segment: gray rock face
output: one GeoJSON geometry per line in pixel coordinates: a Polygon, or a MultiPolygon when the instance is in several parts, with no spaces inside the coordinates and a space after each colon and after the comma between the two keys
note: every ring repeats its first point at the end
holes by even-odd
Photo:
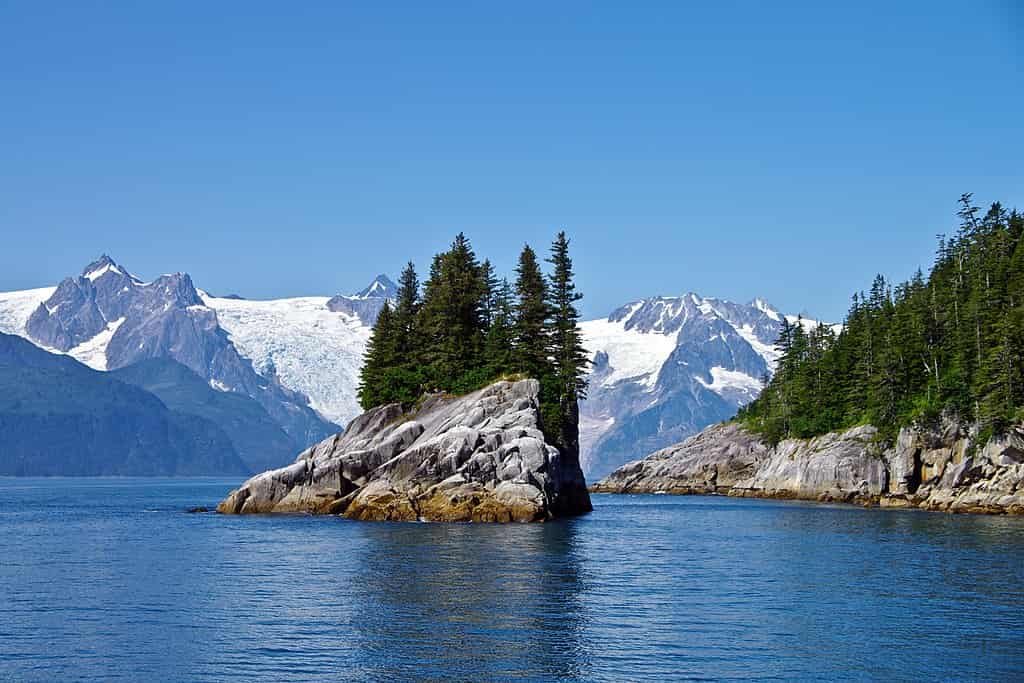
{"type": "Polygon", "coordinates": [[[381,274],[377,276],[372,283],[355,295],[338,295],[331,298],[327,303],[327,308],[333,312],[342,312],[357,316],[365,325],[373,326],[386,301],[393,301],[397,293],[397,285],[385,275],[381,274]]]}
{"type": "Polygon", "coordinates": [[[767,459],[758,464],[752,477],[735,485],[733,492],[780,498],[792,497],[810,499],[845,501],[867,501],[878,497],[887,490],[888,476],[881,449],[875,440],[877,432],[872,426],[862,426],[838,433],[831,433],[809,440],[786,439],[769,451],[767,459]]]}
{"type": "Polygon", "coordinates": [[[642,460],[625,465],[594,486],[594,491],[617,493],[724,493],[728,495],[853,502],[956,512],[1024,514],[1024,425],[1017,426],[1007,434],[977,444],[976,434],[948,420],[935,430],[902,429],[894,446],[883,450],[872,426],[863,426],[806,440],[786,439],[772,449],[736,423],[716,425],[676,446],[658,452],[642,460]]]}
{"type": "Polygon", "coordinates": [[[416,412],[405,415],[397,404],[375,408],[352,421],[345,433],[333,436],[300,454],[294,465],[257,475],[228,495],[218,508],[221,513],[303,512],[341,514],[354,519],[375,520],[484,521],[537,521],[588,512],[591,508],[577,454],[563,453],[546,443],[539,427],[538,384],[535,380],[501,381],[461,398],[430,395],[416,412]]]}
{"type": "Polygon", "coordinates": [[[122,290],[132,291],[140,282],[120,267],[107,255],[86,266],[81,276],[63,280],[52,296],[31,315],[27,324],[28,334],[36,341],[61,351],[67,351],[82,343],[91,339],[106,329],[109,324],[122,318],[130,304],[131,297],[122,297],[122,290]]]}
{"type": "Polygon", "coordinates": [[[679,444],[656,452],[646,458],[626,464],[593,487],[595,491],[621,493],[669,493],[688,494],[728,493],[738,483],[748,481],[755,473],[758,466],[767,459],[769,448],[753,435],[732,422],[710,427],[679,444]]]}
{"type": "Polygon", "coordinates": [[[623,464],[680,441],[712,424],[731,418],[739,407],[754,399],[760,393],[761,379],[772,371],[776,353],[774,346],[785,316],[759,299],[743,305],[715,298],[702,298],[693,293],[678,297],[656,297],[634,302],[614,311],[607,319],[582,323],[586,347],[593,357],[588,398],[581,406],[581,459],[588,478],[604,476],[623,464]]]}
{"type": "Polygon", "coordinates": [[[881,499],[881,505],[893,507],[917,506],[925,509],[956,512],[997,513],[1007,512],[1024,515],[1024,425],[1017,425],[1004,434],[979,443],[975,429],[964,430],[953,421],[946,420],[935,430],[922,431],[905,429],[900,432],[896,445],[885,456],[893,477],[893,485],[889,494],[881,499]]]}
{"type": "Polygon", "coordinates": [[[64,351],[95,340],[101,334],[111,335],[105,346],[106,368],[112,370],[125,367],[146,359],[165,358],[176,361],[222,389],[238,392],[254,398],[299,444],[313,443],[336,430],[336,426],[319,417],[308,405],[308,399],[301,394],[285,389],[274,378],[261,376],[252,367],[251,362],[241,357],[218,322],[216,312],[204,305],[189,276],[184,273],[164,275],[148,283],[142,282],[106,255],[85,268],[81,277],[64,279],[51,297],[37,308],[28,321],[26,334],[42,345],[64,351]]]}

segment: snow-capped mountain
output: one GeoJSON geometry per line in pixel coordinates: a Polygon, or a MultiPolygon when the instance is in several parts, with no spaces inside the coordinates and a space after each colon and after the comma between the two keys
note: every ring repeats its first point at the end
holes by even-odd
{"type": "Polygon", "coordinates": [[[98,371],[134,367],[145,359],[164,358],[182,364],[219,391],[236,393],[253,398],[294,442],[267,454],[267,458],[289,458],[303,448],[329,435],[360,412],[356,398],[358,375],[372,324],[386,299],[394,296],[394,284],[385,276],[379,276],[357,295],[252,301],[235,296],[215,297],[196,289],[187,273],[168,274],[147,282],[105,255],[84,268],[80,276],[66,278],[57,286],[0,294],[0,332],[21,336],[50,352],[71,356],[98,371]]]}
{"type": "Polygon", "coordinates": [[[365,326],[373,327],[385,301],[393,301],[397,293],[397,285],[385,275],[380,274],[368,286],[355,295],[338,295],[327,301],[327,307],[330,311],[345,313],[356,316],[365,326]]]}
{"type": "Polygon", "coordinates": [[[184,273],[165,274],[146,283],[105,255],[86,267],[80,276],[66,279],[28,317],[23,331],[14,330],[46,349],[67,353],[96,369],[105,370],[123,368],[146,359],[165,358],[182,364],[220,390],[240,393],[256,400],[298,444],[313,442],[334,432],[337,428],[310,408],[305,396],[282,385],[274,375],[257,373],[250,360],[241,356],[219,323],[216,312],[202,301],[189,276],[184,273]]]}
{"type": "MultiPolygon", "coordinates": [[[[630,303],[614,311],[607,319],[586,321],[581,325],[586,346],[593,359],[588,399],[581,404],[581,462],[589,479],[599,478],[625,463],[676,442],[706,426],[727,419],[761,392],[762,378],[771,373],[778,355],[774,344],[781,329],[783,315],[761,299],[742,304],[690,294],[677,297],[656,297],[630,303]]],[[[818,324],[814,320],[803,320],[807,328],[818,324]]],[[[793,323],[798,316],[784,316],[793,323]]]]}
{"type": "Polygon", "coordinates": [[[385,301],[393,298],[398,287],[385,275],[379,275],[357,294],[256,301],[234,296],[217,297],[195,288],[188,274],[176,273],[145,282],[105,255],[85,268],[79,277],[65,279],[58,286],[0,294],[0,331],[25,337],[49,351],[67,354],[98,370],[116,369],[153,356],[175,359],[209,380],[212,387],[225,391],[239,391],[267,403],[269,394],[278,403],[293,404],[274,416],[282,422],[313,422],[311,435],[343,425],[360,412],[356,397],[359,370],[371,329],[385,301]]]}

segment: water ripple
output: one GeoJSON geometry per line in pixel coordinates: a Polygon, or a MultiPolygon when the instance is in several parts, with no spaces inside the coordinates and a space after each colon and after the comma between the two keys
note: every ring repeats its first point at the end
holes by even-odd
{"type": "Polygon", "coordinates": [[[279,681],[375,680],[833,680],[924,679],[1011,680],[1024,678],[1024,519],[967,517],[715,497],[595,496],[596,513],[577,521],[515,526],[360,523],[310,516],[225,517],[181,512],[194,505],[212,506],[235,482],[208,480],[7,480],[0,486],[0,679],[279,681]]]}

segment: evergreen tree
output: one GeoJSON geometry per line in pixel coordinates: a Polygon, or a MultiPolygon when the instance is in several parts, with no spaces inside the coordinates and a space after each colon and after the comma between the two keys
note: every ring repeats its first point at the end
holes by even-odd
{"type": "Polygon", "coordinates": [[[544,381],[551,372],[549,326],[549,309],[546,284],[538,263],[535,252],[526,244],[521,253],[516,271],[517,275],[515,290],[517,296],[515,325],[514,356],[515,370],[529,376],[544,381]]]}
{"type": "Polygon", "coordinates": [[[484,324],[486,328],[490,327],[497,313],[496,309],[498,305],[497,299],[498,295],[498,291],[501,284],[494,271],[494,269],[489,259],[485,259],[481,265],[481,281],[484,288],[483,303],[483,316],[484,324]]]}
{"type": "Polygon", "coordinates": [[[493,290],[493,298],[491,308],[491,322],[486,335],[484,353],[486,366],[490,377],[498,377],[511,371],[515,366],[514,342],[516,333],[512,289],[507,279],[503,278],[493,290]]]}
{"type": "Polygon", "coordinates": [[[357,391],[360,404],[366,410],[375,406],[390,402],[392,398],[387,390],[386,372],[397,364],[397,356],[395,349],[394,322],[389,302],[385,301],[384,305],[376,321],[368,343],[360,376],[360,381],[357,391]]]}
{"type": "Polygon", "coordinates": [[[484,314],[486,290],[481,267],[466,237],[461,232],[453,242],[450,250],[435,257],[430,276],[424,287],[423,300],[417,322],[422,349],[424,369],[428,382],[433,388],[448,387],[454,391],[462,391],[472,384],[479,383],[484,371],[482,352],[485,329],[484,314]]]}
{"type": "Polygon", "coordinates": [[[579,329],[579,313],[575,303],[583,297],[576,290],[573,275],[572,261],[569,255],[569,241],[564,231],[558,233],[551,247],[551,255],[547,260],[553,266],[549,281],[549,310],[551,314],[549,330],[553,362],[553,373],[559,413],[560,435],[559,445],[578,451],[578,400],[586,396],[586,374],[589,363],[579,329]]]}
{"type": "Polygon", "coordinates": [[[415,324],[420,305],[419,296],[419,283],[414,264],[409,261],[401,273],[395,300],[394,316],[394,325],[397,338],[396,343],[397,352],[402,356],[402,361],[415,362],[414,353],[417,344],[415,338],[416,331],[415,324]]]}

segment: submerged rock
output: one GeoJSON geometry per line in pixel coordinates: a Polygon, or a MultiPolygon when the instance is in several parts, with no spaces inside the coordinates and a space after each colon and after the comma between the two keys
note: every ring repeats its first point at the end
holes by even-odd
{"type": "Polygon", "coordinates": [[[415,412],[405,414],[399,404],[377,407],[354,419],[345,432],[331,437],[301,453],[292,465],[257,475],[229,495],[217,508],[221,513],[302,512],[343,515],[360,520],[478,521],[483,522],[537,521],[587,512],[591,507],[577,452],[563,453],[545,442],[540,426],[537,380],[501,381],[463,397],[430,394],[415,412]]]}
{"type": "Polygon", "coordinates": [[[625,465],[592,487],[595,492],[624,493],[723,493],[727,495],[879,504],[884,507],[918,508],[954,512],[1024,514],[1024,424],[984,443],[975,443],[975,435],[949,419],[934,429],[903,428],[892,446],[884,449],[873,426],[866,425],[805,440],[787,439],[772,448],[737,423],[715,425],[677,445],[625,465]]]}

